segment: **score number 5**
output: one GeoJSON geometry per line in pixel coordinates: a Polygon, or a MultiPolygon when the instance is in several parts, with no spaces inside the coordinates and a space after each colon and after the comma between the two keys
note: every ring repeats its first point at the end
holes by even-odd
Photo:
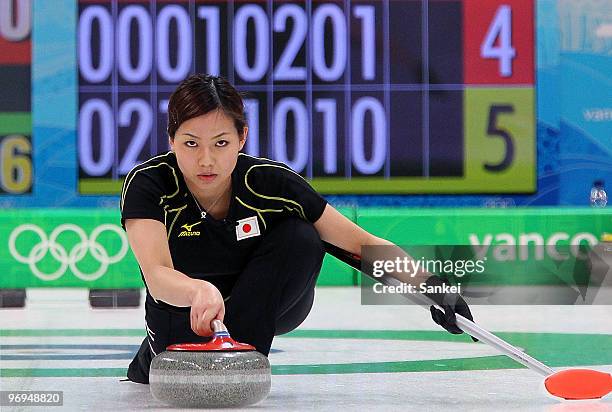
{"type": "Polygon", "coordinates": [[[32,161],[31,156],[32,146],[30,141],[26,136],[20,135],[10,135],[3,138],[0,142],[0,157],[1,161],[0,180],[0,185],[2,192],[14,194],[19,194],[29,192],[32,186],[32,161]]]}
{"type": "Polygon", "coordinates": [[[533,193],[536,188],[536,138],[534,112],[534,93],[532,88],[521,88],[485,87],[473,88],[467,87],[464,93],[464,139],[466,158],[465,178],[471,179],[487,192],[504,193],[533,193]]]}
{"type": "Polygon", "coordinates": [[[511,134],[506,130],[497,126],[498,115],[505,113],[514,114],[514,107],[511,105],[491,105],[489,111],[487,131],[487,135],[492,138],[498,137],[503,140],[505,147],[505,153],[503,159],[498,163],[485,163],[484,168],[489,171],[494,172],[500,172],[508,168],[512,165],[514,158],[514,146],[511,134]]]}

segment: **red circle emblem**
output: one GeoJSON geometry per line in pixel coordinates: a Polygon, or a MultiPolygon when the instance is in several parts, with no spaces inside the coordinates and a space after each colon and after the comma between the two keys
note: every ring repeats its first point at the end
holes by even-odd
{"type": "Polygon", "coordinates": [[[243,232],[245,233],[249,233],[251,230],[251,225],[249,224],[244,224],[243,227],[243,232]]]}

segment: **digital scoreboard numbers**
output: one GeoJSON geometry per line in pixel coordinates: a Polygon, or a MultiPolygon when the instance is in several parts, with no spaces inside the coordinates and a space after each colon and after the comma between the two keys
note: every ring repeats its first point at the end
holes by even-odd
{"type": "Polygon", "coordinates": [[[32,194],[33,178],[31,110],[31,83],[30,78],[32,6],[30,0],[9,0],[0,2],[0,89],[2,93],[0,100],[0,193],[4,195],[32,194]]]}
{"type": "Polygon", "coordinates": [[[313,186],[324,193],[529,193],[535,191],[535,140],[533,88],[533,3],[529,1],[310,1],[306,2],[238,1],[79,1],[77,35],[79,82],[78,142],[79,190],[81,194],[114,194],[120,191],[122,179],[134,165],[168,149],[166,130],[168,97],[179,82],[194,72],[221,74],[247,95],[245,102],[250,130],[245,152],[282,161],[313,182],[313,186]]]}

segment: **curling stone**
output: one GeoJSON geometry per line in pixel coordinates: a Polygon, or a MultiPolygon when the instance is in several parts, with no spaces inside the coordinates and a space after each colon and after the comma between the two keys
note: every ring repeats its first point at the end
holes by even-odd
{"type": "Polygon", "coordinates": [[[157,400],[173,406],[206,408],[246,406],[259,402],[269,394],[271,385],[271,369],[267,357],[256,351],[253,346],[234,341],[221,321],[215,319],[211,325],[214,333],[210,341],[203,343],[190,343],[170,345],[166,350],[155,357],[150,366],[149,380],[151,393],[157,400]]]}

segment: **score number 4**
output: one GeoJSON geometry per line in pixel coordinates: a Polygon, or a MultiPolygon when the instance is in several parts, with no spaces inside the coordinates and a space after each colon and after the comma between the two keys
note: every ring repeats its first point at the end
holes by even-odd
{"type": "Polygon", "coordinates": [[[32,163],[31,156],[32,146],[30,141],[26,136],[20,135],[10,135],[3,138],[0,142],[0,157],[1,161],[0,182],[0,186],[3,192],[7,193],[18,194],[30,192],[32,184],[32,163]]]}
{"type": "Polygon", "coordinates": [[[512,76],[512,61],[516,55],[516,51],[512,46],[512,14],[510,5],[501,5],[497,11],[481,45],[480,51],[483,58],[495,59],[499,59],[499,72],[502,77],[508,77],[512,76]],[[497,46],[496,44],[497,38],[499,41],[497,46]]]}

